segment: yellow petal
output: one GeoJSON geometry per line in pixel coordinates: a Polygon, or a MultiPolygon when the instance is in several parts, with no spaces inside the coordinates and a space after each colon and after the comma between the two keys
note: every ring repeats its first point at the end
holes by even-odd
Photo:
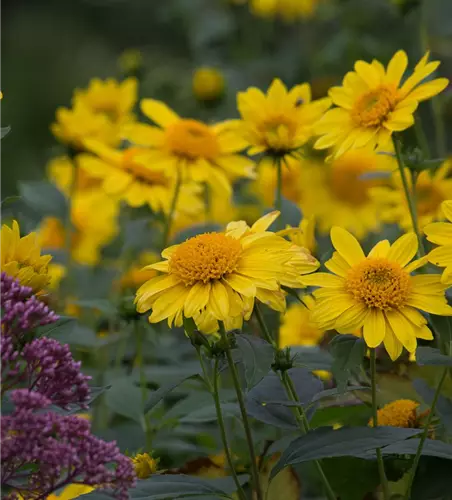
{"type": "Polygon", "coordinates": [[[336,275],[328,273],[317,272],[307,276],[303,276],[303,282],[305,285],[332,288],[341,288],[344,284],[344,280],[336,275]]]}
{"type": "Polygon", "coordinates": [[[390,248],[390,244],[388,240],[382,240],[377,243],[371,250],[368,255],[368,257],[376,258],[385,257],[386,257],[390,248]]]}
{"type": "Polygon", "coordinates": [[[385,337],[386,331],[386,326],[384,314],[378,309],[371,310],[364,323],[363,328],[363,333],[364,339],[368,347],[374,348],[380,345],[383,341],[385,337]]]}
{"type": "Polygon", "coordinates": [[[190,290],[183,285],[179,285],[168,290],[161,294],[154,303],[152,313],[148,320],[152,323],[159,322],[177,313],[182,310],[189,291],[190,290]]]}
{"type": "Polygon", "coordinates": [[[408,63],[408,59],[405,51],[399,50],[392,58],[388,65],[386,73],[386,81],[392,83],[397,89],[399,85],[403,75],[406,70],[408,63]]]}
{"type": "Polygon", "coordinates": [[[447,304],[444,296],[438,296],[438,297],[419,294],[420,293],[411,293],[408,299],[406,304],[410,306],[415,307],[425,312],[433,314],[448,316],[452,315],[452,307],[447,304]]]}
{"type": "Polygon", "coordinates": [[[204,309],[209,301],[211,286],[210,282],[205,283],[199,282],[192,286],[189,292],[185,301],[184,308],[184,314],[187,318],[192,317],[197,313],[204,309]]]}
{"type": "Polygon", "coordinates": [[[345,278],[347,274],[351,267],[346,261],[338,252],[334,252],[332,258],[325,262],[325,267],[329,270],[337,275],[345,278]]]}
{"type": "Polygon", "coordinates": [[[417,252],[418,246],[417,236],[413,233],[409,233],[402,236],[395,241],[392,245],[387,255],[387,258],[394,261],[398,263],[403,267],[410,262],[417,252]]]}
{"type": "Polygon", "coordinates": [[[360,262],[366,258],[359,243],[353,235],[341,227],[336,226],[331,229],[331,239],[334,247],[350,266],[352,266],[360,262]]]}
{"type": "Polygon", "coordinates": [[[389,355],[392,361],[395,361],[400,355],[402,353],[403,347],[401,343],[395,336],[391,329],[389,324],[387,324],[385,337],[384,342],[385,348],[389,355]]]}
{"type": "Polygon", "coordinates": [[[164,103],[164,102],[152,99],[143,99],[141,102],[141,109],[144,114],[153,121],[157,124],[164,128],[173,124],[180,120],[180,117],[164,103]]]}
{"type": "Polygon", "coordinates": [[[253,283],[252,280],[240,275],[236,273],[233,273],[222,279],[233,289],[244,296],[251,297],[256,295],[256,287],[253,283]]]}
{"type": "Polygon", "coordinates": [[[251,226],[251,230],[254,232],[262,232],[267,230],[275,220],[279,217],[280,213],[279,211],[272,211],[259,219],[251,226]]]}
{"type": "Polygon", "coordinates": [[[212,282],[209,304],[208,302],[208,309],[215,318],[222,321],[228,316],[230,308],[227,290],[223,284],[216,280],[212,282]]]}
{"type": "Polygon", "coordinates": [[[341,314],[336,321],[335,326],[341,333],[352,333],[361,328],[366,319],[369,312],[369,309],[365,306],[361,304],[355,304],[353,307],[348,309],[341,314]]]}
{"type": "Polygon", "coordinates": [[[447,86],[449,84],[449,80],[446,78],[439,78],[420,85],[414,90],[410,93],[409,97],[421,101],[426,100],[438,94],[444,90],[447,86]]]}
{"type": "Polygon", "coordinates": [[[409,352],[413,352],[416,350],[417,344],[415,333],[415,328],[413,328],[413,324],[408,321],[405,317],[397,311],[393,310],[385,313],[386,318],[390,325],[392,330],[397,338],[402,344],[409,352]]]}
{"type": "Polygon", "coordinates": [[[444,201],[441,205],[441,208],[446,218],[451,222],[452,222],[452,200],[446,200],[448,201],[444,201]]]}
{"type": "Polygon", "coordinates": [[[428,241],[440,245],[449,245],[451,254],[452,257],[452,224],[444,222],[436,222],[427,225],[424,230],[425,235],[426,234],[428,241]]]}

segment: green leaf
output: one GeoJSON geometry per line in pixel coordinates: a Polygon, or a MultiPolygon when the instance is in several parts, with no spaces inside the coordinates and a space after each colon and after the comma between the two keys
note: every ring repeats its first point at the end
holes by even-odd
{"type": "Polygon", "coordinates": [[[1,127],[0,130],[0,138],[3,139],[7,135],[9,134],[11,130],[11,126],[6,126],[8,127],[1,127]]]}
{"type": "Polygon", "coordinates": [[[108,317],[112,317],[116,315],[116,309],[113,304],[109,301],[105,299],[91,299],[87,300],[82,300],[72,301],[72,303],[84,309],[89,309],[101,312],[108,317]]]}
{"type": "Polygon", "coordinates": [[[430,314],[430,320],[434,327],[437,332],[438,332],[441,339],[445,343],[452,343],[452,317],[444,316],[439,316],[430,314]]]}
{"type": "Polygon", "coordinates": [[[353,335],[347,335],[339,334],[334,337],[330,344],[332,354],[334,359],[332,367],[333,374],[336,380],[339,391],[342,392],[345,390],[348,380],[352,374],[360,367],[366,351],[366,345],[362,338],[357,337],[353,335]]]}
{"type": "Polygon", "coordinates": [[[236,340],[238,349],[241,353],[243,362],[245,369],[245,377],[248,389],[250,389],[263,379],[269,372],[274,359],[274,352],[273,348],[269,343],[258,337],[242,334],[236,336],[236,340]]]}
{"type": "Polygon", "coordinates": [[[193,374],[185,375],[175,380],[168,384],[161,387],[157,390],[152,393],[149,398],[146,402],[144,409],[144,413],[146,414],[150,411],[168,394],[177,387],[187,380],[192,379],[201,379],[201,375],[198,373],[191,373],[193,374]]]}
{"type": "MultiPolygon", "coordinates": [[[[235,483],[231,477],[212,479],[203,478],[185,475],[154,475],[147,479],[138,481],[137,487],[129,491],[132,499],[153,500],[163,500],[204,496],[212,496],[216,498],[230,498],[230,495],[236,491],[235,483]]],[[[248,476],[239,476],[241,485],[248,480],[248,476]]]]}
{"type": "Polygon", "coordinates": [[[25,204],[40,215],[50,215],[64,219],[67,211],[67,203],[64,195],[51,183],[44,181],[19,182],[19,192],[25,204]]]}
{"type": "MultiPolygon", "coordinates": [[[[422,455],[452,460],[452,445],[441,441],[436,440],[426,439],[422,451],[422,455]]],[[[382,453],[385,455],[415,455],[417,451],[420,439],[416,438],[400,442],[387,446],[381,448],[382,453]]]]}
{"type": "Polygon", "coordinates": [[[6,206],[16,202],[17,201],[21,200],[21,197],[19,196],[7,196],[7,197],[1,200],[0,206],[2,209],[6,206]]]}
{"type": "Polygon", "coordinates": [[[331,371],[332,368],[333,358],[330,353],[317,347],[313,347],[291,346],[291,354],[294,354],[294,366],[299,367],[303,367],[310,370],[324,370],[331,371]]]}
{"type": "Polygon", "coordinates": [[[376,428],[368,427],[345,427],[335,430],[328,428],[319,428],[311,431],[293,441],[283,453],[278,463],[272,472],[272,476],[287,466],[318,459],[327,458],[349,456],[360,458],[371,458],[369,452],[398,441],[402,441],[422,432],[422,429],[410,429],[391,427],[380,427],[376,428]]]}
{"type": "Polygon", "coordinates": [[[74,330],[77,325],[77,319],[73,317],[67,316],[60,316],[57,322],[47,326],[38,328],[37,332],[41,337],[41,335],[50,336],[58,339],[58,335],[62,337],[69,334],[74,330]]]}
{"type": "Polygon", "coordinates": [[[452,500],[452,485],[451,464],[447,461],[441,459],[430,457],[423,457],[413,483],[412,494],[411,500],[452,500]]]}
{"type": "Polygon", "coordinates": [[[137,386],[133,380],[127,377],[128,378],[120,378],[113,381],[111,388],[106,394],[105,400],[108,407],[114,412],[118,414],[129,418],[137,422],[142,426],[144,422],[144,417],[142,399],[142,390],[137,386]]]}
{"type": "Polygon", "coordinates": [[[364,404],[355,404],[357,403],[344,406],[331,406],[317,409],[311,421],[311,428],[316,428],[324,426],[331,426],[335,424],[350,425],[362,425],[367,423],[371,416],[371,408],[364,404]]]}
{"type": "MultiPolygon", "coordinates": [[[[217,416],[215,406],[212,404],[197,409],[187,414],[179,419],[180,424],[195,424],[212,422],[217,420],[217,416]]],[[[221,405],[222,413],[224,418],[233,417],[239,417],[240,411],[238,404],[234,403],[222,403],[221,405]]]]}
{"type": "MultiPolygon", "coordinates": [[[[439,416],[442,422],[448,433],[452,433],[452,401],[449,399],[440,395],[437,401],[436,408],[436,412],[439,416]]],[[[430,387],[424,380],[420,379],[416,379],[413,381],[413,385],[417,392],[422,398],[425,403],[431,406],[434,398],[435,390],[430,387]]]]}
{"type": "Polygon", "coordinates": [[[434,348],[421,346],[417,348],[416,353],[416,362],[420,365],[447,366],[452,366],[452,357],[442,354],[439,350],[434,348]]]}

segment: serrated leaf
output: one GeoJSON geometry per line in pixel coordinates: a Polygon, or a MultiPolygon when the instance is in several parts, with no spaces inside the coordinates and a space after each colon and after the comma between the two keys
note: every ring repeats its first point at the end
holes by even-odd
{"type": "Polygon", "coordinates": [[[416,354],[416,362],[420,365],[445,366],[452,366],[452,357],[444,355],[437,349],[425,346],[417,347],[416,354]]]}
{"type": "Polygon", "coordinates": [[[357,337],[353,335],[348,335],[338,334],[332,341],[330,345],[332,354],[334,359],[332,367],[333,374],[336,380],[339,391],[342,392],[345,390],[348,380],[353,373],[360,367],[366,351],[366,346],[362,338],[357,337]]]}
{"type": "Polygon", "coordinates": [[[50,215],[64,219],[67,211],[67,203],[63,194],[53,185],[46,181],[31,182],[23,182],[19,183],[19,192],[25,204],[33,210],[42,215],[50,215]]]}
{"type": "Polygon", "coordinates": [[[245,379],[247,384],[247,388],[250,389],[253,387],[267,375],[271,368],[274,358],[274,352],[273,348],[269,343],[258,337],[256,337],[249,335],[241,334],[236,336],[237,347],[241,354],[243,364],[245,368],[245,379]]]}
{"type": "Polygon", "coordinates": [[[118,414],[130,418],[143,426],[144,418],[141,388],[137,386],[133,380],[127,377],[125,378],[116,379],[112,384],[110,389],[106,394],[105,400],[108,407],[114,412],[118,414]]]}

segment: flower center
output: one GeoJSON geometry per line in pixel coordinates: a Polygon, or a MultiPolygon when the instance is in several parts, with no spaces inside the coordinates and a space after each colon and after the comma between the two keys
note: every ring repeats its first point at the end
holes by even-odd
{"type": "Polygon", "coordinates": [[[166,145],[172,154],[188,160],[194,160],[198,158],[204,158],[208,160],[213,160],[219,155],[220,151],[219,145],[217,139],[208,126],[198,121],[190,119],[181,119],[166,129],[166,145]]]}
{"type": "Polygon", "coordinates": [[[439,208],[441,204],[445,199],[439,189],[434,185],[430,182],[422,181],[416,185],[416,197],[417,211],[419,216],[428,215],[435,215],[439,208]]]}
{"type": "Polygon", "coordinates": [[[170,272],[174,274],[184,282],[188,286],[198,282],[206,283],[212,280],[219,280],[224,276],[236,270],[238,261],[242,252],[242,248],[240,242],[236,239],[221,233],[207,233],[191,238],[179,246],[170,258],[169,266],[170,272]]]}
{"type": "Polygon", "coordinates": [[[258,128],[265,146],[269,149],[277,152],[293,150],[293,140],[296,134],[297,128],[297,122],[287,115],[279,114],[270,117],[262,122],[260,124],[258,128]]]}
{"type": "Polygon", "coordinates": [[[168,185],[168,180],[162,171],[157,171],[143,165],[134,160],[137,154],[143,153],[143,149],[139,148],[129,148],[124,152],[122,162],[122,168],[134,176],[136,180],[144,184],[166,186],[168,185]]]}
{"type": "MultiPolygon", "coordinates": [[[[378,424],[384,426],[389,426],[407,428],[413,428],[418,427],[418,421],[417,408],[419,407],[419,403],[411,400],[397,400],[378,410],[378,424]]],[[[369,425],[373,427],[373,424],[370,420],[369,425]]]]}
{"type": "Polygon", "coordinates": [[[386,119],[388,115],[395,107],[397,100],[396,90],[391,86],[383,84],[379,87],[362,94],[356,101],[351,113],[352,117],[356,124],[362,127],[373,127],[380,126],[386,119]]]}
{"type": "Polygon", "coordinates": [[[404,271],[398,263],[390,261],[384,258],[368,258],[350,269],[346,277],[345,286],[346,290],[357,300],[370,308],[376,308],[387,311],[403,307],[407,300],[411,290],[411,286],[410,275],[404,271]]]}

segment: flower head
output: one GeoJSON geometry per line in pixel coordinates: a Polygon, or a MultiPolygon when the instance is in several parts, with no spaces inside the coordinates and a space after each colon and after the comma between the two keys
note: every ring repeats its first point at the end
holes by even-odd
{"type": "Polygon", "coordinates": [[[147,267],[163,272],[164,275],[153,278],[138,289],[136,300],[138,312],[143,313],[152,308],[149,322],[158,322],[166,318],[171,326],[174,321],[179,326],[182,322],[182,317],[193,317],[198,326],[208,317],[221,321],[237,318],[249,319],[252,311],[255,298],[278,310],[285,310],[285,297],[279,285],[285,284],[289,286],[302,287],[301,273],[311,272],[318,267],[317,261],[311,256],[297,249],[287,241],[266,229],[275,218],[275,214],[261,218],[250,229],[244,221],[228,225],[225,233],[206,233],[191,238],[181,244],[170,247],[163,251],[162,255],[166,260],[147,267]]]}
{"type": "MultiPolygon", "coordinates": [[[[391,402],[379,409],[377,413],[378,425],[385,426],[389,426],[405,428],[419,428],[419,415],[416,413],[420,403],[407,399],[402,399],[391,402]]],[[[369,426],[373,426],[373,421],[372,418],[369,422],[369,426]]]]}
{"type": "Polygon", "coordinates": [[[138,454],[131,458],[136,475],[140,479],[146,479],[157,472],[158,468],[158,460],[155,459],[147,453],[138,454]]]}
{"type": "Polygon", "coordinates": [[[311,18],[315,13],[315,11],[320,0],[250,0],[250,8],[253,13],[258,16],[267,18],[280,17],[287,22],[294,22],[300,19],[311,18]]]}
{"type": "Polygon", "coordinates": [[[313,136],[313,126],[320,118],[325,111],[330,105],[330,100],[326,98],[315,101],[311,101],[311,90],[309,84],[297,85],[289,91],[280,79],[275,79],[270,86],[266,95],[259,89],[252,87],[244,92],[240,92],[237,97],[238,109],[242,119],[238,124],[238,133],[242,135],[249,145],[249,154],[265,153],[271,156],[283,157],[302,147],[313,136]]]}
{"type": "Polygon", "coordinates": [[[416,236],[412,233],[402,236],[391,245],[387,240],[380,241],[366,256],[358,242],[350,233],[340,227],[333,227],[331,231],[331,239],[336,252],[324,265],[331,273],[317,273],[303,277],[305,283],[320,287],[314,293],[316,304],[312,314],[320,329],[335,329],[341,333],[351,333],[362,328],[364,340],[371,349],[383,342],[388,353],[393,360],[399,357],[404,346],[409,352],[414,352],[417,345],[416,337],[428,340],[433,338],[425,317],[420,311],[441,315],[452,315],[452,308],[447,303],[444,293],[446,286],[441,283],[439,275],[427,274],[412,276],[411,272],[425,264],[426,258],[411,262],[416,253],[418,245],[416,236]]]}
{"type": "Polygon", "coordinates": [[[134,124],[125,128],[125,136],[136,145],[150,148],[149,163],[157,169],[175,173],[179,167],[185,176],[196,182],[207,183],[215,193],[231,195],[231,182],[240,178],[250,178],[254,177],[253,163],[245,157],[238,154],[245,148],[246,143],[234,133],[232,125],[228,122],[209,125],[197,120],[181,118],[163,102],[151,99],[144,99],[141,103],[141,111],[158,126],[134,124]]]}
{"type": "Polygon", "coordinates": [[[223,95],[225,83],[223,74],[217,69],[210,67],[199,67],[194,73],[192,83],[193,92],[196,98],[202,101],[209,101],[216,100],[223,95]]]}
{"type": "Polygon", "coordinates": [[[439,246],[428,254],[429,261],[435,265],[445,268],[443,272],[441,280],[448,285],[452,285],[452,200],[448,200],[441,203],[442,211],[448,222],[437,222],[429,224],[424,228],[424,232],[426,235],[428,240],[439,246]]]}
{"type": "Polygon", "coordinates": [[[321,136],[314,145],[317,149],[335,148],[334,156],[339,156],[349,149],[367,146],[389,149],[392,132],[405,130],[414,124],[413,115],[419,103],[436,95],[446,88],[449,81],[445,78],[438,78],[423,84],[425,79],[437,69],[440,63],[438,61],[428,62],[429,52],[425,54],[416,66],[412,74],[401,83],[408,64],[407,54],[401,50],[393,56],[386,69],[379,61],[375,60],[370,63],[359,61],[355,62],[354,70],[346,74],[340,87],[332,87],[328,93],[336,107],[325,114],[316,126],[316,133],[321,136]]]}
{"type": "Polygon", "coordinates": [[[1,231],[1,270],[10,276],[18,279],[21,285],[31,287],[34,293],[40,292],[49,284],[50,280],[48,273],[48,265],[52,258],[52,255],[41,255],[41,249],[39,245],[36,233],[31,233],[23,237],[20,236],[20,231],[18,221],[13,221],[11,229],[8,225],[3,225],[1,231]]]}
{"type": "Polygon", "coordinates": [[[73,186],[77,192],[88,190],[99,187],[100,183],[99,179],[96,178],[89,175],[89,172],[77,167],[76,163],[67,156],[60,156],[52,159],[47,166],[47,174],[50,181],[58,187],[58,189],[68,197],[74,191],[73,186]]]}

